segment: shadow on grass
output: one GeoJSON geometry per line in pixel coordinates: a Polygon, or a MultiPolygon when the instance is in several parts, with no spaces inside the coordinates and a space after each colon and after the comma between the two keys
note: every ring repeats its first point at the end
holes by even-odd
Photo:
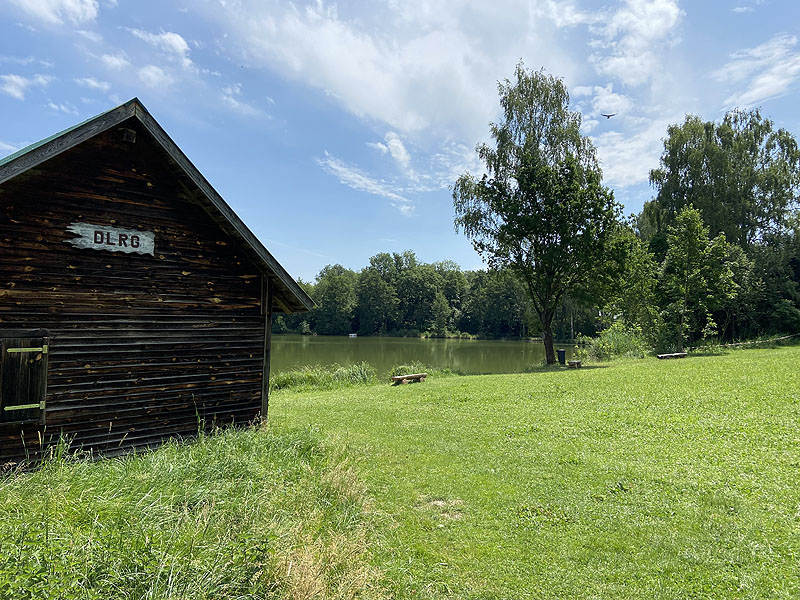
{"type": "Polygon", "coordinates": [[[728,349],[721,350],[713,349],[706,350],[691,351],[686,358],[703,357],[713,357],[722,356],[730,354],[732,350],[728,349]]]}
{"type": "Polygon", "coordinates": [[[609,367],[609,364],[584,364],[579,368],[571,368],[567,366],[557,365],[540,365],[527,367],[524,372],[525,374],[540,373],[578,372],[582,370],[604,369],[609,367]]]}

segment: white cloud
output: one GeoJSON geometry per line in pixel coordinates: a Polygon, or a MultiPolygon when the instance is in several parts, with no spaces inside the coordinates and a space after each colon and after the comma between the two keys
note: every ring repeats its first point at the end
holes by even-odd
{"type": "Polygon", "coordinates": [[[662,63],[662,55],[668,45],[675,42],[676,37],[674,31],[685,13],[677,5],[677,0],[626,0],[623,5],[608,18],[604,25],[598,25],[592,28],[600,36],[592,43],[599,50],[590,56],[590,60],[599,74],[613,76],[626,85],[638,86],[658,77],[663,70],[662,63]]]}
{"type": "Polygon", "coordinates": [[[35,18],[50,24],[58,25],[68,21],[76,25],[81,23],[96,20],[99,5],[97,0],[10,0],[12,4],[16,5],[29,15],[35,18]]]}
{"type": "Polygon", "coordinates": [[[411,158],[398,134],[390,131],[385,136],[386,146],[391,156],[403,169],[408,169],[411,158]]]}
{"type": "Polygon", "coordinates": [[[92,77],[86,77],[84,78],[76,78],[74,81],[80,85],[92,89],[104,92],[109,92],[111,85],[107,82],[98,80],[92,77]]]}
{"type": "Polygon", "coordinates": [[[131,63],[125,54],[121,52],[116,54],[105,54],[100,57],[102,64],[111,70],[122,70],[130,67],[131,63]]]}
{"type": "Polygon", "coordinates": [[[385,179],[352,166],[358,162],[326,155],[317,163],[347,186],[387,198],[403,207],[419,194],[447,189],[463,172],[484,173],[473,146],[488,137],[488,123],[499,119],[497,81],[512,76],[515,64],[522,58],[528,68],[545,68],[569,84],[585,83],[583,90],[573,89],[574,104],[586,115],[583,132],[596,134],[607,178],[620,186],[646,182],[649,169],[656,167],[667,122],[660,116],[694,98],[688,85],[659,112],[646,109],[658,119],[655,126],[641,112],[668,93],[683,74],[668,54],[678,37],[684,14],[677,0],[617,0],[605,5],[584,0],[461,0],[447,4],[420,0],[385,0],[362,10],[358,3],[334,3],[330,0],[219,0],[198,5],[224,34],[215,47],[235,64],[264,69],[318,91],[382,135],[364,143],[388,158],[396,169],[379,172],[385,179]],[[601,112],[619,112],[610,122],[598,117],[601,112]]]}
{"type": "Polygon", "coordinates": [[[734,53],[731,57],[731,61],[715,72],[713,76],[716,80],[728,83],[745,83],[745,88],[735,92],[724,101],[726,108],[737,106],[747,108],[757,105],[768,100],[782,96],[789,92],[793,84],[800,79],[800,53],[794,50],[798,41],[796,37],[780,33],[764,44],[734,53]]]}
{"type": "Polygon", "coordinates": [[[755,11],[754,7],[742,6],[740,7],[736,7],[731,9],[732,12],[737,13],[751,13],[755,11]]]}
{"type": "Polygon", "coordinates": [[[605,132],[591,138],[595,145],[603,172],[605,184],[615,187],[624,187],[647,182],[650,170],[658,166],[663,147],[663,141],[669,124],[682,121],[682,117],[676,113],[672,118],[641,119],[642,125],[634,129],[634,133],[615,131],[605,132]]]}
{"type": "Polygon", "coordinates": [[[378,151],[382,154],[387,154],[389,150],[387,146],[380,142],[367,142],[366,145],[378,151]]]}
{"type": "Polygon", "coordinates": [[[46,105],[51,109],[57,112],[62,112],[66,114],[77,116],[79,113],[75,107],[68,103],[56,103],[51,101],[46,105]]]}
{"type": "Polygon", "coordinates": [[[634,105],[633,101],[628,96],[614,92],[612,83],[605,86],[583,86],[575,87],[572,92],[572,97],[577,98],[587,98],[587,101],[579,100],[574,107],[585,115],[588,114],[597,117],[604,113],[608,114],[613,113],[619,113],[621,118],[626,113],[630,112],[634,105]]]}
{"type": "Polygon", "coordinates": [[[140,68],[137,73],[141,82],[146,86],[150,88],[157,88],[167,86],[172,83],[172,79],[164,70],[157,66],[153,65],[147,65],[147,66],[140,68]]]}
{"type": "Polygon", "coordinates": [[[552,24],[528,0],[509,0],[503,10],[482,0],[465,0],[459,3],[432,3],[426,0],[390,0],[370,6],[370,10],[356,14],[352,6],[338,7],[325,1],[288,3],[271,0],[224,1],[220,7],[211,3],[198,5],[226,31],[225,42],[217,44],[221,52],[231,54],[231,59],[266,68],[322,91],[352,114],[383,125],[407,139],[465,137],[473,142],[483,138],[498,109],[496,81],[512,74],[515,63],[523,56],[567,78],[576,70],[565,52],[554,51],[552,24]]]}
{"type": "Polygon", "coordinates": [[[325,158],[315,160],[324,170],[338,178],[339,182],[355,190],[382,197],[391,200],[393,205],[406,214],[413,209],[400,207],[410,207],[411,201],[400,194],[398,189],[390,183],[373,178],[356,167],[347,164],[325,151],[325,158]]]}
{"type": "Polygon", "coordinates": [[[600,123],[599,119],[591,118],[583,118],[581,122],[581,132],[583,135],[587,135],[591,133],[600,123]]]}
{"type": "Polygon", "coordinates": [[[50,69],[54,68],[54,63],[31,56],[24,57],[10,56],[0,56],[0,63],[15,64],[25,66],[33,64],[36,64],[42,67],[50,69]]]}
{"type": "Polygon", "coordinates": [[[399,210],[400,213],[405,216],[409,216],[413,215],[416,211],[416,207],[411,204],[398,204],[393,202],[391,205],[399,210]]]}
{"type": "Polygon", "coordinates": [[[599,22],[605,17],[600,13],[593,13],[576,8],[573,2],[566,1],[547,0],[539,3],[537,7],[539,14],[551,20],[558,27],[569,27],[582,24],[591,24],[599,22]]]}
{"type": "Polygon", "coordinates": [[[3,154],[2,156],[15,152],[21,148],[21,146],[14,145],[0,140],[0,150],[3,154]]]}
{"type": "Polygon", "coordinates": [[[227,105],[235,111],[246,116],[256,116],[261,114],[261,111],[247,103],[240,100],[241,92],[241,85],[237,83],[230,86],[227,86],[222,89],[222,99],[227,105]]]}
{"type": "Polygon", "coordinates": [[[88,40],[95,43],[99,43],[103,40],[102,36],[98,33],[93,31],[87,30],[76,30],[75,33],[88,40]]]}
{"type": "Polygon", "coordinates": [[[30,78],[12,74],[0,76],[0,92],[19,100],[24,100],[28,90],[33,87],[45,87],[53,80],[52,76],[37,74],[30,78]]]}
{"type": "Polygon", "coordinates": [[[174,59],[185,68],[190,68],[194,65],[189,57],[190,48],[188,44],[182,36],[173,32],[163,32],[155,34],[138,29],[128,29],[134,36],[161,50],[174,59]]]}

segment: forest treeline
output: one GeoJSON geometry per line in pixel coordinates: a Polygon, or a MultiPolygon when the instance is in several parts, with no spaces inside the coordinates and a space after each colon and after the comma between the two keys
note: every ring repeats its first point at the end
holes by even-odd
{"type": "MultiPolygon", "coordinates": [[[[639,214],[620,220],[607,250],[621,257],[613,276],[574,287],[561,301],[552,324],[555,338],[567,341],[579,334],[593,336],[611,327],[636,335],[651,349],[678,349],[706,340],[734,341],[770,334],[800,332],[800,216],[797,209],[800,186],[800,152],[795,138],[756,111],[731,111],[719,122],[706,122],[692,115],[667,130],[660,166],[649,174],[656,193],[639,214]]],[[[310,313],[275,316],[274,331],[324,334],[474,336],[493,338],[540,336],[541,324],[531,305],[529,291],[509,269],[464,271],[452,261],[422,263],[412,251],[377,254],[358,272],[336,265],[325,266],[313,282],[300,282],[318,305],[310,313]]]]}
{"type": "MultiPolygon", "coordinates": [[[[369,265],[357,272],[337,264],[324,267],[313,282],[298,281],[315,301],[317,307],[307,313],[275,316],[273,332],[315,333],[325,335],[345,335],[356,332],[361,335],[432,336],[436,337],[470,335],[493,338],[519,337],[529,335],[529,324],[536,319],[529,311],[524,290],[510,274],[496,271],[465,271],[452,261],[421,263],[412,250],[401,253],[380,253],[370,258],[369,265]]],[[[531,335],[539,335],[535,327],[531,335]]]]}

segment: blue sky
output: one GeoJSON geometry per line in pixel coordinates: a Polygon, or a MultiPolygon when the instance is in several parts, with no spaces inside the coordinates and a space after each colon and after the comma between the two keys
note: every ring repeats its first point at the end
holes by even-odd
{"type": "Polygon", "coordinates": [[[359,270],[376,252],[412,249],[425,262],[452,259],[468,270],[482,265],[466,239],[454,231],[450,185],[462,171],[480,172],[473,148],[488,136],[488,124],[499,117],[497,81],[511,76],[518,61],[562,77],[570,89],[573,108],[582,112],[584,133],[596,144],[606,180],[628,212],[638,212],[653,193],[647,182],[649,170],[657,165],[667,124],[681,122],[687,113],[718,120],[729,107],[756,108],[800,138],[800,4],[795,0],[608,0],[449,1],[385,0],[358,2],[239,0],[150,1],[101,0],[0,0],[0,157],[136,96],[292,275],[309,280],[326,264],[337,263],[359,270]],[[619,112],[612,120],[600,117],[600,112],[619,112]]]}

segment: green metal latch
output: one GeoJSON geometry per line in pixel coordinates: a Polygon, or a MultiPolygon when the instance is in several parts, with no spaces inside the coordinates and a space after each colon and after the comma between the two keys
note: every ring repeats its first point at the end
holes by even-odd
{"type": "Polygon", "coordinates": [[[9,353],[19,353],[36,352],[40,352],[44,354],[48,354],[48,345],[46,344],[41,347],[21,348],[8,348],[7,351],[9,353]]]}
{"type": "Polygon", "coordinates": [[[44,409],[46,403],[42,402],[43,403],[36,403],[32,404],[20,405],[8,406],[4,407],[4,411],[28,410],[29,409],[44,409]]]}

